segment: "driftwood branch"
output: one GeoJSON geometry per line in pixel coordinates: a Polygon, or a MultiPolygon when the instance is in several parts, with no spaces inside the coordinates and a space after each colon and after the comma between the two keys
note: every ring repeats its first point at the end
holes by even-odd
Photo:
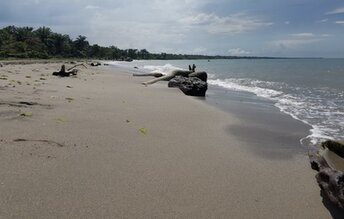
{"type": "Polygon", "coordinates": [[[60,71],[58,72],[53,72],[53,75],[63,77],[69,77],[71,75],[76,75],[78,71],[77,69],[73,69],[72,71],[65,70],[65,65],[62,65],[60,71]]]}
{"type": "Polygon", "coordinates": [[[84,66],[87,70],[87,66],[83,63],[79,63],[81,64],[77,64],[73,66],[66,70],[69,71],[73,69],[78,66],[84,66]]]}
{"type": "Polygon", "coordinates": [[[134,72],[133,76],[140,76],[138,77],[142,76],[146,76],[161,77],[165,75],[161,73],[154,73],[140,74],[135,74],[134,72]]]}
{"type": "Polygon", "coordinates": [[[145,82],[141,83],[144,85],[148,85],[153,84],[159,81],[166,80],[168,81],[169,80],[179,75],[182,76],[188,77],[189,74],[193,72],[190,71],[180,70],[175,70],[170,73],[161,77],[145,82]]]}
{"type": "Polygon", "coordinates": [[[195,72],[183,70],[175,70],[168,74],[146,82],[141,83],[144,85],[148,85],[153,84],[159,81],[166,80],[164,81],[168,81],[177,76],[190,77],[196,77],[200,79],[205,82],[207,82],[207,73],[205,72],[195,72]]]}

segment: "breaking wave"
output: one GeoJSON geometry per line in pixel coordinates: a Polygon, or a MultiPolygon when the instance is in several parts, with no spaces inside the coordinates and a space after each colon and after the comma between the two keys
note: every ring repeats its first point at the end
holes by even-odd
{"type": "Polygon", "coordinates": [[[252,93],[260,97],[266,98],[273,101],[275,106],[285,113],[290,115],[295,119],[299,120],[311,126],[310,135],[302,139],[300,143],[314,145],[326,139],[339,139],[343,138],[344,126],[344,92],[340,92],[336,90],[327,88],[317,89],[293,87],[281,82],[274,82],[254,80],[245,78],[239,79],[212,79],[208,81],[209,84],[236,91],[243,91],[252,93]]]}

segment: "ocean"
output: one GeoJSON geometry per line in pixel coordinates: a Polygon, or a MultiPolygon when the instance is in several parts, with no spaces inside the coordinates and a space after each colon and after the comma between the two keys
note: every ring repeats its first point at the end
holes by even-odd
{"type": "Polygon", "coordinates": [[[210,103],[223,108],[230,107],[230,100],[236,99],[242,102],[246,102],[259,108],[270,107],[274,107],[284,114],[288,115],[295,119],[305,124],[309,127],[309,133],[299,139],[302,145],[316,145],[327,139],[338,140],[344,140],[344,59],[232,59],[228,60],[139,60],[131,62],[108,62],[108,64],[130,69],[133,72],[156,72],[167,73],[175,69],[188,69],[188,65],[196,64],[196,71],[206,71],[208,74],[208,81],[209,87],[207,93],[206,100],[210,103]]]}

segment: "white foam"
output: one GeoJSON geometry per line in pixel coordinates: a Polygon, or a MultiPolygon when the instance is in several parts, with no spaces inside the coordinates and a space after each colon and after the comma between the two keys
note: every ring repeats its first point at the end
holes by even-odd
{"type": "Polygon", "coordinates": [[[158,73],[167,74],[173,71],[174,70],[184,70],[181,68],[177,67],[170,64],[166,64],[161,66],[157,65],[144,65],[143,68],[150,71],[150,72],[154,73],[158,73]]]}
{"type": "Polygon", "coordinates": [[[344,113],[338,104],[343,102],[336,102],[340,96],[336,93],[331,93],[327,90],[319,90],[313,91],[298,87],[289,87],[288,85],[274,82],[269,82],[242,78],[240,79],[224,79],[208,80],[209,84],[218,86],[235,91],[243,91],[252,93],[260,97],[266,98],[275,102],[275,106],[280,109],[280,111],[289,115],[295,119],[303,122],[306,124],[311,126],[310,135],[301,140],[302,141],[306,140],[315,145],[324,140],[333,139],[344,139],[343,133],[344,129],[340,124],[344,124],[344,113]],[[286,93],[285,89],[292,93],[286,93]]]}
{"type": "Polygon", "coordinates": [[[220,86],[229,89],[239,91],[244,91],[253,93],[259,96],[271,99],[274,97],[275,97],[280,95],[284,93],[274,90],[265,88],[246,86],[248,85],[242,85],[238,83],[236,83],[243,79],[227,79],[223,80],[218,79],[214,80],[208,80],[208,83],[214,85],[220,86]]]}
{"type": "MultiPolygon", "coordinates": [[[[312,144],[313,145],[317,145],[324,140],[333,140],[335,139],[331,136],[324,134],[325,129],[324,127],[320,127],[316,125],[313,125],[311,131],[310,129],[311,134],[306,137],[305,139],[309,139],[309,140],[312,144]]],[[[326,131],[334,131],[332,130],[326,129],[328,130],[326,131]]]]}
{"type": "Polygon", "coordinates": [[[208,79],[215,79],[216,78],[216,74],[208,73],[208,79]]]}
{"type": "Polygon", "coordinates": [[[134,65],[138,63],[142,63],[142,61],[140,60],[134,60],[130,62],[120,61],[103,61],[103,63],[110,65],[125,66],[130,66],[134,65]]]}

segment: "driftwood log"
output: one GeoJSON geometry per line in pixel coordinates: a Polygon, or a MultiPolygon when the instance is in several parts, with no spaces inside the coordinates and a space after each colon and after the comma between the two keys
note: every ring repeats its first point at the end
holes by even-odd
{"type": "Polygon", "coordinates": [[[53,72],[53,75],[63,77],[68,77],[72,75],[76,75],[78,71],[78,69],[73,69],[79,66],[84,66],[86,68],[88,67],[83,63],[79,63],[81,64],[77,64],[71,67],[66,70],[65,67],[66,69],[65,65],[62,65],[60,71],[58,72],[53,72]]]}
{"type": "Polygon", "coordinates": [[[200,96],[204,97],[208,87],[207,84],[207,73],[205,72],[197,72],[182,70],[175,70],[166,75],[159,73],[137,74],[133,74],[133,76],[153,76],[157,78],[141,83],[145,85],[153,84],[159,81],[166,80],[164,81],[169,81],[168,86],[169,87],[176,87],[180,89],[184,94],[192,96],[200,96]]]}
{"type": "Polygon", "coordinates": [[[68,77],[72,75],[76,75],[78,71],[77,69],[74,69],[70,71],[66,70],[68,71],[65,70],[65,65],[62,65],[60,71],[58,72],[53,72],[53,75],[63,77],[68,77]]]}
{"type": "Polygon", "coordinates": [[[207,89],[207,82],[204,81],[199,78],[195,77],[190,77],[176,76],[168,82],[168,87],[176,87],[180,89],[185,95],[193,96],[197,96],[204,97],[206,93],[207,89]]]}
{"type": "Polygon", "coordinates": [[[201,79],[201,80],[206,82],[207,80],[207,73],[205,72],[195,72],[183,70],[174,70],[168,74],[162,76],[142,83],[144,85],[148,85],[153,84],[159,81],[164,81],[162,80],[168,81],[177,76],[190,77],[196,77],[201,79]]]}
{"type": "MultiPolygon", "coordinates": [[[[314,154],[310,154],[310,159],[311,167],[318,172],[315,176],[319,186],[324,193],[329,199],[333,203],[339,207],[339,208],[344,209],[344,174],[342,171],[335,169],[330,166],[326,160],[322,155],[314,154]]],[[[322,147],[327,148],[331,151],[335,153],[339,156],[343,155],[342,152],[344,148],[344,145],[340,143],[332,141],[327,141],[322,143],[322,147]],[[338,153],[339,150],[342,153],[338,153]]]]}
{"type": "Polygon", "coordinates": [[[201,79],[203,82],[207,82],[207,73],[205,72],[193,72],[189,74],[188,77],[193,77],[201,79]]]}
{"type": "Polygon", "coordinates": [[[321,146],[325,149],[325,148],[329,148],[328,149],[342,158],[344,158],[344,144],[342,143],[330,140],[326,140],[328,141],[323,142],[321,146]]]}
{"type": "Polygon", "coordinates": [[[138,76],[139,77],[146,76],[161,77],[165,75],[161,73],[152,73],[142,74],[138,74],[134,73],[133,76],[138,76]]]}
{"type": "Polygon", "coordinates": [[[99,62],[92,62],[90,63],[86,63],[89,65],[94,67],[99,66],[101,66],[101,63],[99,62]]]}

